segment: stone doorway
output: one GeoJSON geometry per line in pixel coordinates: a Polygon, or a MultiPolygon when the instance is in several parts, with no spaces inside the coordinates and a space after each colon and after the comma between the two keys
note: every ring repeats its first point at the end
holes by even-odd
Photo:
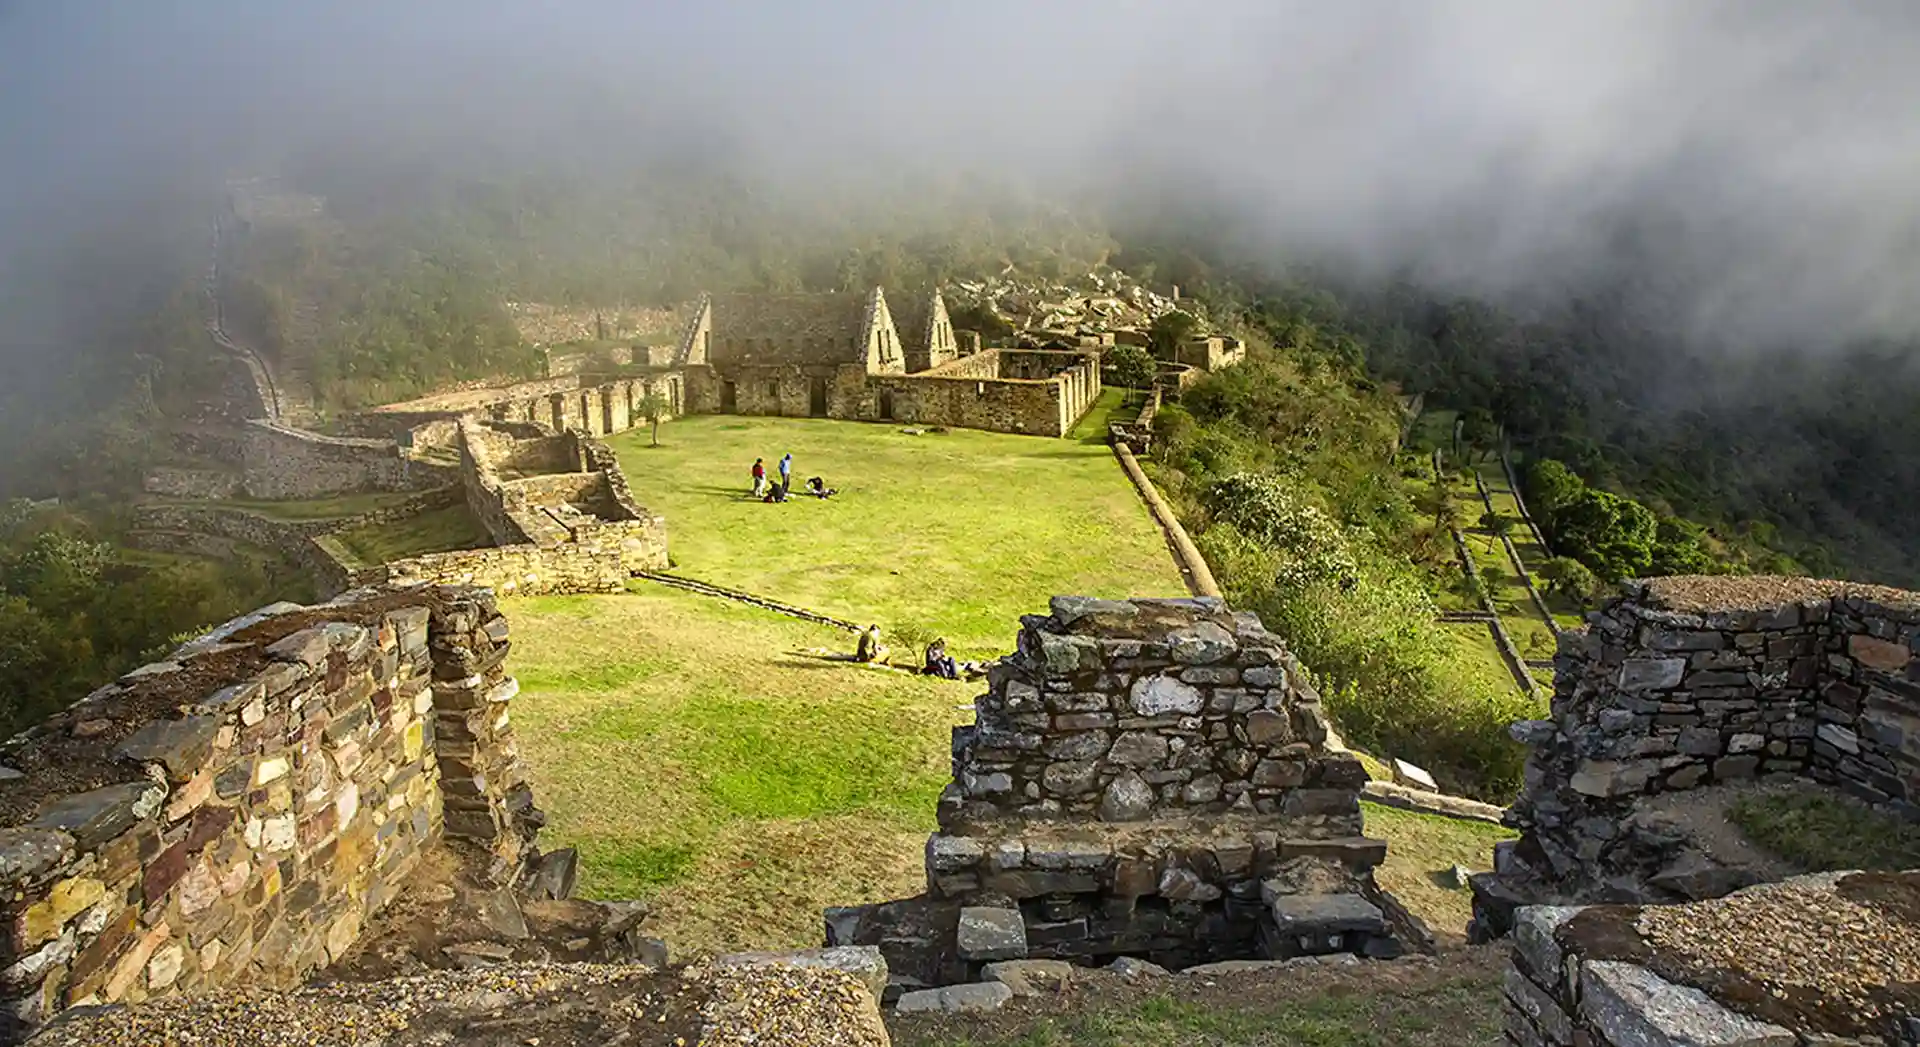
{"type": "Polygon", "coordinates": [[[882,389],[879,393],[879,419],[890,421],[894,419],[893,397],[890,389],[882,389]]]}
{"type": "Polygon", "coordinates": [[[810,379],[809,394],[809,411],[811,417],[826,417],[828,412],[828,406],[827,383],[824,377],[815,376],[810,379]]]}
{"type": "Polygon", "coordinates": [[[737,409],[736,383],[729,380],[721,382],[720,397],[720,409],[722,413],[735,413],[737,409]]]}

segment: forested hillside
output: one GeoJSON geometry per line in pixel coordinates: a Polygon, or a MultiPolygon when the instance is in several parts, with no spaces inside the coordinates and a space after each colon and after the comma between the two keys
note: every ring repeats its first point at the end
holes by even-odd
{"type": "Polygon", "coordinates": [[[1853,342],[1760,351],[1690,330],[1684,288],[1648,287],[1628,258],[1589,285],[1501,304],[1432,290],[1407,280],[1369,279],[1240,251],[1222,226],[1197,221],[1133,229],[1121,265],[1145,258],[1220,297],[1308,320],[1338,334],[1342,353],[1376,379],[1427,395],[1428,404],[1484,415],[1524,457],[1563,461],[1585,484],[1639,501],[1655,516],[1697,523],[1708,566],[1721,570],[1837,575],[1900,585],[1920,585],[1920,543],[1911,524],[1920,504],[1920,344],[1853,342]]]}

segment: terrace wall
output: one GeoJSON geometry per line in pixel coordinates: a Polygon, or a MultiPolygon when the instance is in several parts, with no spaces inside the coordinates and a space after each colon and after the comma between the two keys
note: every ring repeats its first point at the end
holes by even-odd
{"type": "Polygon", "coordinates": [[[326,436],[258,420],[248,423],[244,437],[244,492],[252,498],[284,500],[312,499],[357,492],[424,490],[460,481],[456,469],[407,458],[396,444],[386,440],[326,436]]]}
{"type": "Polygon", "coordinates": [[[518,764],[506,709],[518,687],[504,669],[509,628],[484,590],[431,588],[358,594],[317,608],[275,605],[233,622],[100,690],[0,748],[0,864],[9,968],[0,977],[8,1036],[18,1036],[71,1006],[142,999],[232,985],[289,986],[349,949],[371,917],[402,892],[422,851],[445,835],[478,844],[511,868],[519,861],[538,819],[518,764]]]}

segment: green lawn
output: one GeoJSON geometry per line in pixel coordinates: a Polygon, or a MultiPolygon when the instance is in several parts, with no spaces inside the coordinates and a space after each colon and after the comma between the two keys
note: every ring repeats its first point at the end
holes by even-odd
{"type": "Polygon", "coordinates": [[[1117,420],[1130,421],[1136,417],[1142,405],[1137,399],[1129,403],[1129,389],[1103,386],[1101,394],[1074,428],[1067,438],[1085,443],[1106,445],[1108,441],[1108,428],[1110,423],[1117,420]]]}
{"type": "Polygon", "coordinates": [[[345,550],[362,564],[380,564],[430,553],[491,546],[494,541],[464,502],[451,506],[426,512],[402,521],[371,525],[342,531],[332,536],[345,550]]]}
{"type": "Polygon", "coordinates": [[[822,907],[909,896],[924,887],[923,850],[939,793],[950,777],[950,727],[972,721],[966,710],[980,686],[828,661],[802,653],[808,648],[848,649],[851,637],[842,631],[652,584],[639,583],[630,595],[521,598],[505,604],[514,628],[513,670],[523,686],[514,708],[517,737],[541,806],[550,814],[542,846],[578,846],[582,856],[581,892],[595,898],[646,898],[655,906],[648,930],[685,954],[741,949],[818,946],[822,907]]]}
{"type": "Polygon", "coordinates": [[[883,632],[921,631],[944,636],[964,658],[997,655],[1012,644],[1019,614],[1044,611],[1050,595],[1180,596],[1187,595],[1159,530],[1106,447],[1078,442],[957,430],[911,437],[894,426],[822,420],[699,416],[661,426],[661,447],[650,447],[646,431],[611,438],[637,499],[667,517],[670,548],[676,573],[770,597],[849,620],[880,623],[883,632]],[[793,453],[795,487],[817,474],[842,493],[826,502],[802,496],[781,506],[748,499],[752,461],[762,456],[770,469],[787,452],[793,453]]]}
{"type": "Polygon", "coordinates": [[[1423,918],[1435,933],[1462,939],[1471,914],[1471,895],[1467,889],[1450,885],[1445,878],[1455,863],[1475,872],[1491,870],[1492,848],[1498,841],[1515,838],[1515,832],[1502,826],[1418,813],[1362,802],[1367,835],[1390,841],[1387,861],[1376,870],[1376,881],[1423,918]]]}

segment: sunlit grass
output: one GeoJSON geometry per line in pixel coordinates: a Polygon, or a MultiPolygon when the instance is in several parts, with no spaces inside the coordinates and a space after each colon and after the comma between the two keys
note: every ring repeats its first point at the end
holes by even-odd
{"type": "Polygon", "coordinates": [[[1043,611],[1050,595],[1186,596],[1161,534],[1104,445],[958,430],[912,436],[895,426],[806,419],[699,416],[663,425],[657,449],[642,430],[612,439],[638,500],[668,518],[670,548],[676,572],[892,631],[906,625],[945,637],[962,658],[997,654],[1012,644],[1019,614],[1043,611]],[[747,498],[754,457],[763,457],[769,470],[787,452],[794,454],[794,487],[817,474],[842,493],[827,502],[802,496],[781,506],[747,498]]]}

